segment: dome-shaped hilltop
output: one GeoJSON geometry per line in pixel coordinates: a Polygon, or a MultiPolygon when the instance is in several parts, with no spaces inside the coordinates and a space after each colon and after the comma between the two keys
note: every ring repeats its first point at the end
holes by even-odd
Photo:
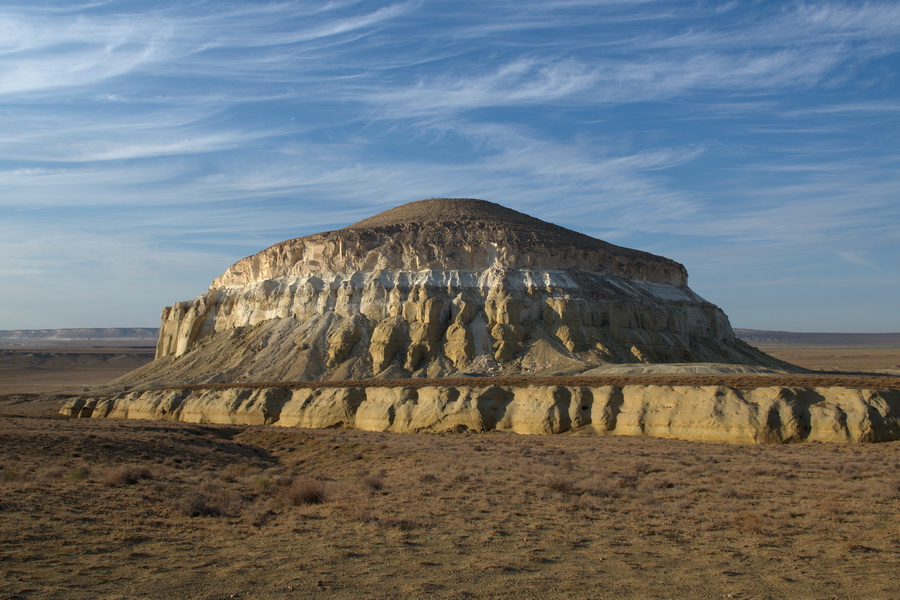
{"type": "Polygon", "coordinates": [[[648,253],[617,246],[484,200],[457,198],[438,198],[411,202],[380,213],[339,230],[320,233],[279,243],[235,264],[220,278],[214,281],[212,287],[242,285],[253,281],[306,272],[351,270],[358,271],[444,269],[481,270],[491,268],[522,269],[580,269],[595,272],[605,272],[637,280],[682,285],[687,283],[687,272],[678,262],[648,253]]]}
{"type": "Polygon", "coordinates": [[[492,223],[507,226],[540,229],[555,226],[528,215],[489,201],[467,198],[432,198],[410,202],[379,213],[348,226],[344,229],[362,229],[394,226],[404,224],[414,224],[419,225],[439,223],[462,222],[492,223]]]}

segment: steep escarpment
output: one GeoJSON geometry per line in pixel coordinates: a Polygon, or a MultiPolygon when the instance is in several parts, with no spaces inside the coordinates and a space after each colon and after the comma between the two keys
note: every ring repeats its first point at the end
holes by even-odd
{"type": "Polygon", "coordinates": [[[430,199],[401,206],[342,229],[285,241],[235,263],[200,297],[164,309],[156,361],[120,382],[128,385],[273,380],[299,380],[386,377],[438,377],[464,373],[503,374],[576,373],[609,363],[715,362],[790,367],[737,340],[724,313],[688,288],[684,266],[662,257],[609,244],[489,202],[469,199],[430,199]]]}
{"type": "Polygon", "coordinates": [[[841,387],[799,388],[776,386],[742,389],[721,386],[657,385],[591,386],[569,385],[440,385],[389,387],[363,386],[298,388],[280,387],[165,389],[127,393],[101,398],[81,398],[70,401],[61,411],[69,416],[161,419],[181,421],[321,428],[349,428],[400,433],[497,430],[525,434],[552,434],[573,431],[605,435],[638,435],[707,441],[746,443],[819,441],[824,442],[876,442],[900,439],[900,389],[861,389],[841,387]]]}

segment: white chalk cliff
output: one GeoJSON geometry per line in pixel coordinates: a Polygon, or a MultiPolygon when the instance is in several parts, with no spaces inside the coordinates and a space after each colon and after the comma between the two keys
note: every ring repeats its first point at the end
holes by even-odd
{"type": "Polygon", "coordinates": [[[686,268],[672,260],[600,241],[495,204],[474,199],[432,199],[409,203],[342,229],[285,241],[235,263],[200,297],[164,309],[155,362],[122,379],[121,384],[144,387],[159,384],[258,381],[326,380],[380,377],[440,377],[458,374],[529,374],[576,373],[611,363],[669,363],[702,362],[735,363],[779,367],[786,366],[736,338],[724,313],[688,288],[686,268]]]}

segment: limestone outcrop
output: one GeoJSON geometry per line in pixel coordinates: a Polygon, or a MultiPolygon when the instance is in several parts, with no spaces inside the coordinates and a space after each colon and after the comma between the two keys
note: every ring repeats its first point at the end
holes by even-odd
{"type": "Polygon", "coordinates": [[[538,385],[438,386],[426,385],[418,388],[365,386],[301,388],[166,389],[127,393],[101,398],[79,398],[70,401],[61,411],[69,416],[159,419],[193,422],[359,429],[390,432],[505,431],[526,434],[551,434],[575,431],[606,435],[637,435],[707,441],[747,443],[816,441],[829,442],[876,442],[900,439],[900,389],[855,389],[843,387],[801,388],[774,386],[744,390],[721,386],[656,385],[592,386],[538,385]]]}
{"type": "Polygon", "coordinates": [[[685,268],[672,260],[600,241],[489,202],[467,199],[430,199],[404,205],[342,229],[285,241],[235,263],[200,297],[164,309],[155,362],[118,382],[132,386],[185,383],[316,380],[399,377],[441,377],[465,373],[506,374],[578,373],[610,363],[722,362],[789,368],[736,338],[724,313],[688,288],[685,268]]]}

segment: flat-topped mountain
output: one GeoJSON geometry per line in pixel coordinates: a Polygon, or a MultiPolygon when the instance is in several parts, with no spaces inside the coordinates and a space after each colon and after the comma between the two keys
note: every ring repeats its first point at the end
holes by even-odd
{"type": "Polygon", "coordinates": [[[198,298],[164,308],[155,361],[112,383],[118,392],[73,399],[62,408],[62,414],[85,417],[119,417],[311,427],[344,427],[393,432],[508,431],[523,433],[558,433],[574,429],[606,435],[643,435],[732,442],[881,441],[900,439],[900,393],[875,381],[876,388],[843,386],[844,378],[815,387],[784,385],[771,373],[796,369],[737,339],[724,313],[688,288],[685,267],[669,259],[609,244],[489,202],[469,199],[430,199],[403,205],[341,229],[284,241],[235,263],[198,298]],[[647,373],[669,374],[661,384],[645,377],[647,373]],[[721,373],[741,374],[727,380],[721,373]]]}
{"type": "Polygon", "coordinates": [[[341,229],[284,241],[235,263],[200,297],[164,309],[156,361],[123,380],[129,385],[252,381],[426,377],[466,374],[533,374],[578,373],[613,363],[734,363],[777,368],[789,367],[737,339],[724,313],[688,288],[685,267],[670,259],[610,244],[487,201],[468,199],[429,199],[402,205],[341,229]]]}

